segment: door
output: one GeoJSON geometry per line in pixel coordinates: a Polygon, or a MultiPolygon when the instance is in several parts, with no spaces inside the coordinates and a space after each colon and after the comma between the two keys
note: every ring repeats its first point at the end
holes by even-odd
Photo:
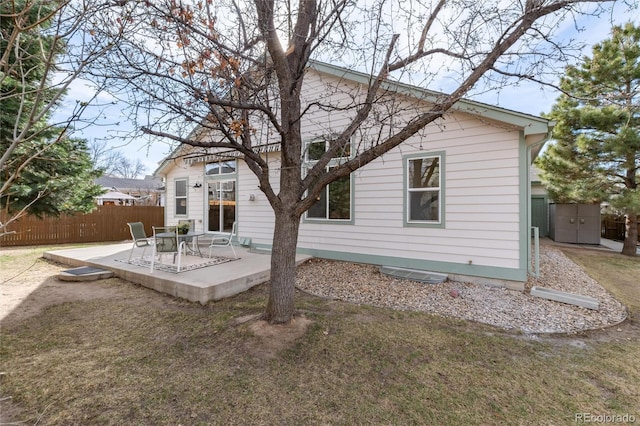
{"type": "Polygon", "coordinates": [[[600,212],[600,204],[579,204],[577,214],[577,224],[578,228],[577,235],[578,244],[600,244],[601,225],[600,212]]]}
{"type": "Polygon", "coordinates": [[[552,204],[550,209],[551,213],[551,235],[554,240],[558,242],[576,243],[583,244],[600,244],[600,208],[599,204],[552,204]]]}
{"type": "Polygon", "coordinates": [[[539,237],[546,237],[548,234],[548,205],[547,200],[545,196],[533,196],[531,200],[531,226],[538,227],[539,229],[539,237]]]}
{"type": "Polygon", "coordinates": [[[206,230],[210,232],[231,232],[233,224],[236,220],[236,182],[234,178],[233,180],[221,180],[211,181],[207,183],[208,198],[207,202],[208,214],[206,215],[207,221],[207,225],[206,230]]]}
{"type": "Polygon", "coordinates": [[[554,240],[558,242],[574,243],[578,243],[577,212],[577,204],[555,204],[555,227],[554,240]]]}

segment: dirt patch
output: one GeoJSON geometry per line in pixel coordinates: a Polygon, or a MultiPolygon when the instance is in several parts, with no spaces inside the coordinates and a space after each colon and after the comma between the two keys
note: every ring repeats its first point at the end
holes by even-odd
{"type": "Polygon", "coordinates": [[[49,277],[34,289],[27,285],[13,287],[15,291],[10,294],[3,291],[3,300],[0,305],[3,317],[3,325],[9,327],[17,324],[31,317],[38,315],[46,308],[67,302],[87,301],[104,298],[111,298],[117,296],[119,292],[111,283],[98,282],[84,283],[72,283],[59,281],[54,277],[49,277]]]}
{"type": "MultiPolygon", "coordinates": [[[[153,297],[158,295],[135,284],[116,278],[84,282],[71,282],[58,280],[56,275],[70,267],[43,258],[39,258],[19,268],[14,264],[12,269],[20,269],[19,273],[11,275],[0,274],[0,322],[3,327],[11,328],[18,325],[23,321],[40,314],[49,307],[64,303],[73,302],[89,301],[99,299],[128,299],[140,304],[155,303],[162,303],[163,298],[153,297]]],[[[20,263],[20,256],[13,263],[20,263]]]]}
{"type": "Polygon", "coordinates": [[[249,329],[253,334],[259,338],[259,342],[253,342],[252,345],[255,346],[252,351],[255,356],[264,359],[273,359],[279,352],[292,346],[296,340],[304,335],[308,327],[313,321],[302,315],[293,319],[289,324],[270,324],[266,321],[262,320],[257,320],[249,325],[249,329]]]}

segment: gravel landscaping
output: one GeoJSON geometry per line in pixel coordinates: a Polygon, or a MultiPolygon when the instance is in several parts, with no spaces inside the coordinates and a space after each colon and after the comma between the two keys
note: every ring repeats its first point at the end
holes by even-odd
{"type": "Polygon", "coordinates": [[[450,281],[435,285],[391,278],[380,273],[376,266],[313,259],[298,269],[297,286],[300,290],[319,296],[351,302],[401,310],[421,311],[494,325],[506,329],[518,329],[526,333],[569,333],[612,326],[624,320],[627,314],[626,308],[557,248],[549,245],[543,245],[540,249],[540,278],[529,278],[525,292],[463,282],[450,281]],[[530,296],[529,289],[535,285],[595,298],[601,303],[598,311],[530,296]]]}

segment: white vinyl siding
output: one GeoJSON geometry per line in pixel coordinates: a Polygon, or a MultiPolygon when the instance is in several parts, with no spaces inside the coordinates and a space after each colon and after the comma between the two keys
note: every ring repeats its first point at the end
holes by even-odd
{"type": "Polygon", "coordinates": [[[166,188],[165,225],[177,225],[179,220],[187,219],[191,219],[195,221],[196,230],[201,231],[203,228],[204,197],[206,194],[204,190],[203,179],[203,163],[191,165],[186,164],[181,160],[177,160],[169,167],[165,178],[166,188]],[[187,206],[186,215],[176,215],[176,187],[175,183],[178,179],[186,181],[186,194],[187,206]],[[194,188],[195,183],[201,183],[200,187],[194,188]]]}
{"type": "MultiPolygon", "coordinates": [[[[354,177],[353,225],[347,227],[329,223],[317,224],[307,221],[301,223],[298,248],[365,255],[401,257],[447,263],[467,264],[516,269],[520,267],[520,135],[518,130],[485,122],[463,113],[453,113],[445,116],[446,131],[435,122],[403,144],[353,173],[354,177]],[[403,158],[429,154],[442,151],[445,171],[442,177],[446,188],[441,204],[446,221],[443,228],[406,227],[403,206],[404,191],[403,158]]],[[[339,132],[346,123],[345,119],[340,120],[334,111],[329,119],[318,111],[317,115],[310,114],[303,123],[303,134],[316,136],[329,131],[339,132]]],[[[320,84],[302,93],[327,91],[320,84]]],[[[306,84],[313,86],[311,75],[307,75],[306,84]]]]}
{"type": "MultiPolygon", "coordinates": [[[[237,211],[238,223],[238,233],[239,237],[245,236],[252,239],[252,244],[259,246],[264,246],[271,245],[273,241],[273,232],[275,224],[275,220],[273,211],[266,197],[258,188],[258,181],[253,173],[244,162],[238,161],[238,207],[237,211]],[[253,194],[253,200],[250,199],[253,194]]],[[[276,193],[279,187],[279,153],[271,153],[264,156],[269,164],[271,172],[270,179],[276,193]]]]}

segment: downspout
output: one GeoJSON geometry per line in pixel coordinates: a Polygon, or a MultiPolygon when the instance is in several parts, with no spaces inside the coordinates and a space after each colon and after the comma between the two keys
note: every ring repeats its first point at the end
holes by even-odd
{"type": "Polygon", "coordinates": [[[549,122],[549,130],[545,137],[527,147],[526,155],[527,169],[527,195],[526,197],[528,206],[527,213],[528,240],[527,249],[528,274],[537,278],[540,274],[539,231],[537,227],[532,227],[532,207],[531,198],[532,194],[531,189],[531,176],[532,154],[533,148],[543,145],[551,138],[553,126],[554,126],[555,122],[549,122]],[[534,253],[532,253],[531,242],[532,236],[534,240],[534,253]],[[532,265],[532,256],[534,261],[534,265],[532,265]]]}

